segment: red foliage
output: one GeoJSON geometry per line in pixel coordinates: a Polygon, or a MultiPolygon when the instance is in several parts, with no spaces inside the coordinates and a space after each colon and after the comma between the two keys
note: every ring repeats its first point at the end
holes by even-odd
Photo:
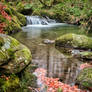
{"type": "Polygon", "coordinates": [[[4,22],[2,23],[0,23],[0,33],[4,33],[3,29],[6,25],[4,22]]]}
{"type": "MultiPolygon", "coordinates": [[[[1,3],[0,4],[0,14],[6,19],[10,21],[11,21],[11,17],[3,10],[7,7],[5,6],[1,3]]],[[[4,23],[0,23],[0,33],[4,33],[3,28],[7,25],[4,23]]]]}
{"type": "Polygon", "coordinates": [[[3,9],[1,12],[2,16],[8,20],[12,21],[11,20],[11,17],[9,16],[8,15],[3,9]]]}
{"type": "Polygon", "coordinates": [[[85,64],[81,64],[80,67],[81,70],[88,67],[92,67],[92,65],[91,65],[87,63],[83,63],[85,64]]]}
{"type": "MultiPolygon", "coordinates": [[[[36,69],[34,74],[37,76],[38,80],[40,80],[40,81],[42,84],[41,90],[42,89],[46,86],[47,86],[47,91],[45,92],[57,92],[59,88],[60,89],[63,91],[61,92],[87,92],[80,89],[79,90],[77,86],[71,86],[67,84],[65,84],[61,82],[60,82],[58,78],[53,78],[45,77],[46,73],[46,70],[41,68],[37,68],[39,69],[36,69]]],[[[60,92],[60,91],[59,90],[59,92],[60,92]]]]}
{"type": "Polygon", "coordinates": [[[6,80],[9,80],[10,78],[10,76],[7,77],[6,75],[2,75],[1,77],[0,75],[0,78],[2,78],[6,80]]]}

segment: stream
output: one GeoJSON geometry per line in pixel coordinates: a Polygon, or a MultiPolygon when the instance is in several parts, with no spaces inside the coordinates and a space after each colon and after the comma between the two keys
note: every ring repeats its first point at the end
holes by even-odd
{"type": "MultiPolygon", "coordinates": [[[[81,62],[76,58],[72,57],[68,57],[62,53],[61,52],[59,49],[56,49],[54,43],[45,43],[45,41],[50,41],[48,40],[52,41],[56,39],[58,37],[67,33],[86,34],[85,33],[85,32],[77,26],[67,24],[63,23],[57,23],[52,21],[54,20],[49,20],[53,22],[48,22],[49,21],[43,20],[47,22],[42,22],[44,23],[42,24],[41,25],[41,20],[38,19],[38,20],[32,17],[32,22],[30,22],[30,16],[28,19],[27,26],[23,27],[23,31],[17,33],[12,36],[15,38],[25,45],[31,50],[32,54],[32,63],[36,65],[40,68],[43,68],[47,70],[47,76],[49,77],[60,78],[60,82],[61,81],[64,83],[71,85],[75,85],[75,81],[78,74],[80,70],[79,69],[81,62]],[[40,22],[38,22],[39,20],[40,22]]],[[[36,17],[37,19],[37,16],[36,17]]]]}

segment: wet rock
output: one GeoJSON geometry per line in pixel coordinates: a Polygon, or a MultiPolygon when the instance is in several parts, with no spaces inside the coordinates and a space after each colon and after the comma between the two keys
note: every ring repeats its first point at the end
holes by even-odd
{"type": "Polygon", "coordinates": [[[43,42],[43,43],[48,44],[54,44],[56,42],[53,40],[45,39],[43,42]]]}
{"type": "Polygon", "coordinates": [[[23,69],[30,63],[31,59],[32,59],[31,54],[29,50],[26,46],[23,45],[15,39],[9,36],[2,34],[0,34],[0,45],[1,43],[0,48],[0,64],[1,66],[0,67],[1,73],[17,73],[21,71],[23,69]]]}
{"type": "Polygon", "coordinates": [[[77,83],[81,86],[79,87],[86,88],[91,88],[92,86],[92,67],[87,67],[89,68],[85,68],[82,70],[77,78],[77,83]]]}
{"type": "Polygon", "coordinates": [[[92,49],[92,38],[88,37],[84,35],[80,35],[69,33],[70,34],[66,34],[56,39],[55,44],[56,46],[63,47],[74,48],[87,49],[92,49]]]}
{"type": "Polygon", "coordinates": [[[86,51],[82,51],[84,52],[80,52],[80,57],[82,58],[91,60],[92,58],[92,52],[86,51]]]}
{"type": "Polygon", "coordinates": [[[72,56],[75,56],[83,59],[84,60],[92,60],[92,52],[91,51],[79,50],[74,50],[74,48],[71,52],[72,56]]]}
{"type": "Polygon", "coordinates": [[[72,55],[76,55],[80,54],[80,51],[78,50],[72,50],[71,53],[72,55]]]}

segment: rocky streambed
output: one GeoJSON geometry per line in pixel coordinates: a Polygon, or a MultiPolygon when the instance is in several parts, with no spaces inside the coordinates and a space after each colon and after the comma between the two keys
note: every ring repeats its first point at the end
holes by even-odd
{"type": "MultiPolygon", "coordinates": [[[[31,43],[33,47],[33,49],[31,46],[31,51],[25,46],[15,39],[9,36],[2,34],[0,34],[0,85],[1,85],[0,89],[2,92],[5,90],[7,90],[7,92],[12,92],[12,90],[16,89],[15,92],[19,91],[22,92],[25,90],[29,92],[33,90],[37,91],[36,86],[37,88],[37,81],[36,81],[38,76],[36,77],[33,73],[37,67],[40,68],[46,69],[47,70],[47,74],[46,76],[50,78],[52,77],[55,78],[59,78],[59,80],[63,83],[64,83],[68,84],[72,86],[77,85],[82,89],[89,90],[88,92],[91,92],[92,84],[92,61],[92,54],[91,50],[92,48],[91,46],[92,42],[92,38],[88,37],[84,35],[79,35],[70,33],[68,34],[63,35],[55,40],[55,42],[53,39],[53,43],[43,43],[43,40],[37,47],[33,44],[31,43]],[[31,54],[32,51],[32,56],[31,54]],[[33,59],[32,57],[33,55],[33,59]]],[[[21,42],[23,43],[25,41],[21,42]]],[[[49,42],[51,41],[50,39],[49,42]]],[[[28,46],[28,41],[27,44],[28,46]]]]}
{"type": "MultiPolygon", "coordinates": [[[[89,70],[89,68],[92,68],[91,65],[91,46],[92,42],[91,38],[84,35],[78,35],[81,33],[75,33],[75,31],[80,32],[74,26],[67,27],[68,26],[63,27],[63,25],[60,29],[60,27],[50,28],[37,28],[25,27],[23,28],[23,32],[20,32],[14,35],[14,37],[22,43],[24,44],[31,50],[32,54],[32,63],[38,67],[38,68],[42,68],[48,71],[46,76],[50,78],[52,77],[55,78],[59,78],[61,82],[68,84],[72,86],[77,85],[79,85],[79,88],[84,89],[91,90],[91,83],[88,81],[91,80],[91,73],[89,70]],[[80,72],[84,71],[85,67],[88,69],[89,73],[86,73],[86,77],[83,77],[84,76],[84,72],[83,74],[80,72]],[[73,32],[73,27],[74,27],[74,31],[73,32]],[[80,77],[81,75],[82,77],[80,77]],[[69,32],[71,33],[68,33],[69,32]],[[62,37],[59,37],[60,36],[62,37]]],[[[33,88],[28,87],[31,89],[33,88]]]]}
{"type": "Polygon", "coordinates": [[[77,79],[76,77],[77,81],[76,81],[80,86],[80,87],[84,88],[88,88],[91,89],[92,87],[92,83],[91,79],[92,81],[92,75],[91,77],[92,73],[92,61],[91,57],[92,57],[91,55],[92,51],[92,38],[88,37],[84,35],[78,35],[74,34],[70,33],[72,34],[67,34],[62,36],[58,38],[57,39],[55,43],[56,47],[64,47],[67,49],[63,51],[65,51],[65,53],[73,54],[71,55],[74,57],[76,57],[82,60],[81,62],[84,63],[82,62],[86,63],[85,62],[89,64],[88,66],[82,69],[78,75],[77,79]],[[73,50],[76,49],[78,50],[73,50]]]}

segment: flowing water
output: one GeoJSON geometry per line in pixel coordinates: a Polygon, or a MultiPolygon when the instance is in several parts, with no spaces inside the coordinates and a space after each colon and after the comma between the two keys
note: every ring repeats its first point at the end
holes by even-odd
{"type": "Polygon", "coordinates": [[[36,15],[36,19],[33,17],[27,17],[28,21],[28,25],[24,27],[23,26],[23,31],[17,33],[12,37],[14,37],[29,48],[31,50],[33,58],[32,56],[32,63],[38,65],[38,67],[39,67],[43,68],[47,70],[47,76],[52,77],[56,77],[60,78],[62,82],[72,85],[76,84],[75,83],[76,76],[77,76],[80,70],[79,69],[80,63],[81,63],[78,59],[65,56],[59,49],[57,50],[54,45],[55,44],[45,44],[44,42],[46,39],[51,40],[51,41],[56,39],[58,37],[64,34],[68,33],[85,34],[85,32],[79,28],[79,27],[62,23],[57,23],[56,24],[54,20],[47,19],[49,20],[43,19],[39,19],[36,15]],[[53,24],[52,21],[53,21],[54,21],[53,24]],[[51,22],[47,22],[50,21],[51,21],[51,22]],[[44,22],[41,22],[42,21],[44,22]]]}

